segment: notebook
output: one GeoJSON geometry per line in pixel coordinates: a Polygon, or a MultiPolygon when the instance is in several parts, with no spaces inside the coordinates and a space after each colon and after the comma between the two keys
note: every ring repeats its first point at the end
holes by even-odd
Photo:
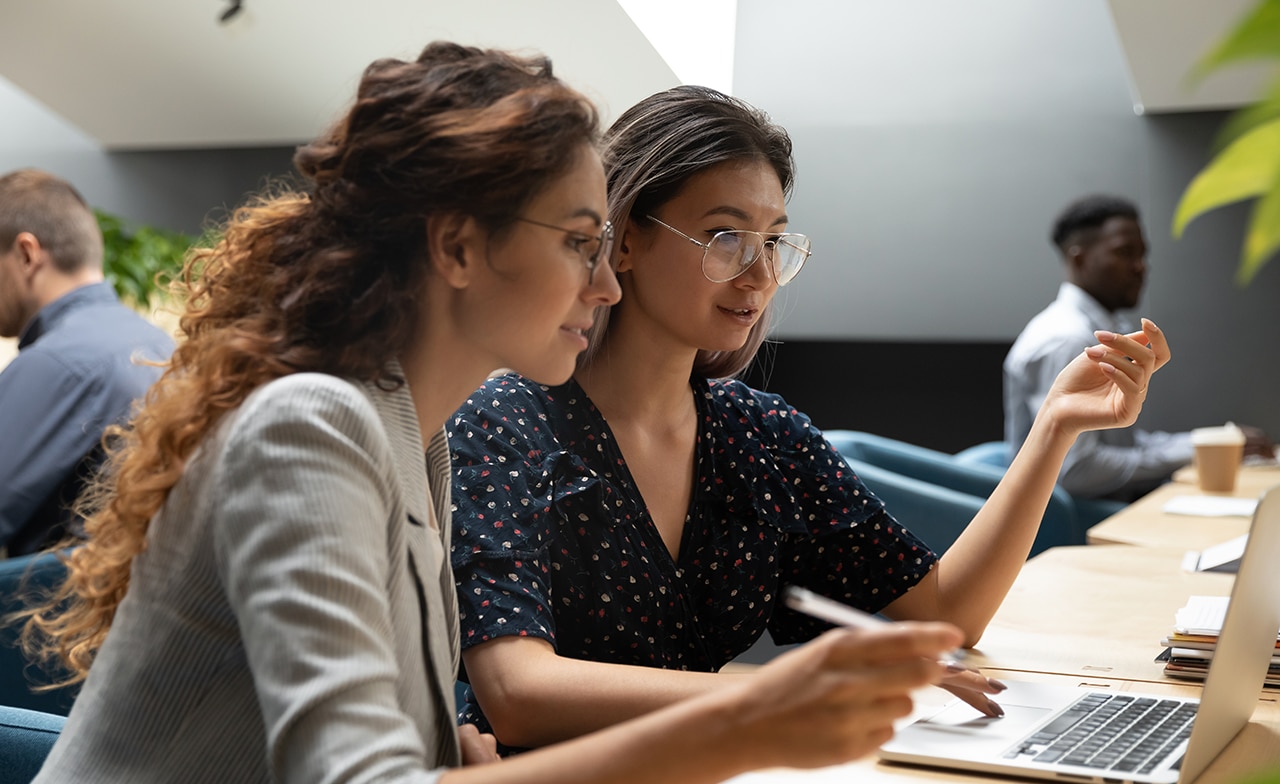
{"type": "Polygon", "coordinates": [[[1280,628],[1280,494],[1280,487],[1267,492],[1258,504],[1210,669],[1199,700],[1128,692],[1091,691],[1058,684],[1015,682],[997,698],[1007,714],[1002,718],[988,719],[960,701],[952,702],[933,715],[908,724],[880,749],[879,757],[886,761],[1053,780],[1190,784],[1207,767],[1247,723],[1256,706],[1280,628]],[[1117,742],[1121,726],[1137,725],[1140,738],[1117,742]],[[1108,735],[1100,742],[1085,735],[1096,730],[1108,735]],[[1105,713],[1101,718],[1083,718],[1087,709],[1105,713]],[[1154,737],[1167,731],[1171,737],[1154,737]]]}

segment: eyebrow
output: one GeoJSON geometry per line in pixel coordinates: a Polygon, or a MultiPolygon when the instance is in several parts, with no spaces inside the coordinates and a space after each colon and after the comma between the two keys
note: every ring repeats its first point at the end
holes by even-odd
{"type": "Polygon", "coordinates": [[[570,219],[584,216],[592,219],[598,227],[603,225],[604,221],[603,217],[593,209],[589,207],[581,207],[566,216],[570,219]]]}
{"type": "MultiPolygon", "coordinates": [[[[704,213],[703,218],[709,217],[715,215],[726,215],[734,217],[744,221],[751,221],[751,216],[739,208],[729,205],[723,205],[712,208],[704,213]]],[[[783,214],[774,220],[771,226],[784,225],[788,223],[789,219],[787,215],[783,214]]]]}

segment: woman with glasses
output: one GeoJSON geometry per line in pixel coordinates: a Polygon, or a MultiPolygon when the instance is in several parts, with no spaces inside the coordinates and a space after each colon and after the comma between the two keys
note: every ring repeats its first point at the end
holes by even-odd
{"type": "Polygon", "coordinates": [[[87,506],[86,539],[66,555],[69,577],[57,597],[30,612],[26,641],[59,657],[84,684],[39,782],[429,782],[712,782],[753,767],[831,763],[865,753],[891,735],[892,720],[910,710],[909,691],[943,673],[933,658],[960,639],[959,631],[942,623],[872,634],[837,633],[762,674],[759,682],[518,760],[445,771],[450,765],[494,761],[492,739],[455,725],[454,689],[459,640],[454,585],[447,557],[450,517],[446,418],[493,368],[507,366],[555,384],[569,377],[596,308],[617,302],[619,286],[606,260],[610,236],[593,106],[552,76],[548,62],[441,43],[429,46],[416,61],[380,60],[366,69],[352,110],[325,136],[299,150],[294,161],[311,184],[307,192],[278,191],[236,211],[215,246],[194,252],[182,278],[184,342],[128,427],[116,430],[108,473],[87,506]],[[810,716],[835,714],[841,721],[816,727],[810,716]]]}
{"type": "MultiPolygon", "coordinates": [[[[791,583],[893,619],[946,619],[965,630],[966,645],[976,643],[1026,558],[1067,448],[1081,430],[1130,424],[1137,415],[1149,375],[1168,358],[1167,344],[1153,325],[1134,335],[1106,335],[1064,373],[1046,403],[1032,439],[962,538],[941,558],[894,520],[805,416],[778,398],[731,379],[746,369],[765,337],[773,295],[798,274],[810,256],[810,239],[791,230],[785,202],[792,185],[791,143],[785,131],[749,105],[709,89],[685,86],[651,96],[623,114],[606,134],[604,152],[621,301],[598,312],[588,348],[568,384],[545,387],[514,374],[492,379],[470,397],[448,426],[454,462],[454,565],[460,601],[465,670],[471,684],[462,713],[512,748],[537,746],[586,732],[734,682],[717,671],[769,631],[777,644],[809,640],[827,626],[781,606],[782,589],[791,583]]],[[[948,685],[985,714],[1001,712],[988,696],[1003,688],[972,671],[951,675],[948,685]]]]}

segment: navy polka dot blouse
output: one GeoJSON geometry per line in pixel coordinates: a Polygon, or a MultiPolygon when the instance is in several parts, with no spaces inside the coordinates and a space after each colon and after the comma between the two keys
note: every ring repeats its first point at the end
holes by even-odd
{"type": "MultiPolygon", "coordinates": [[[[512,374],[487,381],[452,418],[448,429],[454,469],[452,559],[458,591],[463,649],[505,635],[529,635],[550,641],[560,655],[584,660],[714,672],[751,646],[767,629],[779,645],[809,640],[829,625],[790,610],[778,601],[780,587],[793,583],[875,613],[916,584],[932,567],[938,557],[887,513],[808,419],[777,396],[756,391],[737,381],[692,380],[699,418],[693,493],[677,561],[673,559],[648,515],[605,420],[575,381],[550,389],[512,374]]],[[[490,731],[468,691],[459,719],[490,731]]]]}

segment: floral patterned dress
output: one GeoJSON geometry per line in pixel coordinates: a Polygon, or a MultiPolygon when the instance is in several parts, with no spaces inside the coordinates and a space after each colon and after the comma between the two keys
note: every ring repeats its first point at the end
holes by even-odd
{"type": "MultiPolygon", "coordinates": [[[[778,645],[809,640],[830,626],[786,608],[779,600],[781,587],[793,583],[874,613],[914,586],[933,566],[938,556],[889,515],[808,419],[778,397],[733,381],[691,380],[698,416],[694,488],[677,560],[673,558],[652,521],[605,420],[575,381],[551,388],[511,374],[487,381],[454,415],[448,426],[453,465],[453,563],[458,592],[463,649],[509,634],[547,639],[560,655],[584,660],[714,672],[755,643],[767,629],[778,645]]],[[[468,690],[459,720],[490,729],[468,690]]]]}

